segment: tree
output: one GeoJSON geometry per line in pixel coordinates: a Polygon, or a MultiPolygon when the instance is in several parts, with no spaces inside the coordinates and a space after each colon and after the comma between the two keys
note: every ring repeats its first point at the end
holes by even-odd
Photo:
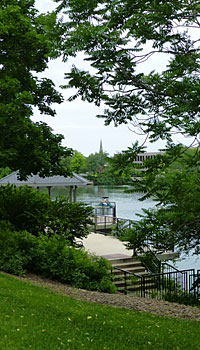
{"type": "Polygon", "coordinates": [[[84,156],[79,152],[78,151],[74,151],[74,153],[71,160],[70,167],[71,170],[79,174],[79,173],[87,171],[86,170],[86,160],[84,156]]]}
{"type": "Polygon", "coordinates": [[[175,248],[187,253],[191,250],[197,254],[200,254],[200,207],[199,194],[200,190],[199,171],[199,166],[194,166],[195,161],[198,165],[200,161],[200,155],[197,148],[194,155],[194,150],[186,156],[183,147],[175,146],[172,153],[176,150],[179,161],[177,160],[176,164],[181,163],[181,169],[178,165],[176,168],[169,166],[170,156],[169,158],[170,150],[161,156],[155,161],[149,160],[144,164],[147,168],[142,180],[138,181],[136,186],[136,190],[143,191],[144,194],[141,201],[152,196],[157,203],[157,209],[145,210],[141,218],[142,220],[138,223],[140,231],[145,231],[147,235],[152,241],[155,247],[159,249],[171,249],[175,248]]]}
{"type": "Polygon", "coordinates": [[[89,102],[95,102],[97,106],[103,101],[107,107],[102,115],[98,116],[105,118],[105,124],[109,125],[113,121],[115,125],[131,122],[145,133],[149,133],[153,142],[159,138],[171,140],[171,132],[177,131],[192,136],[197,136],[200,128],[198,119],[199,115],[199,40],[191,37],[190,33],[200,28],[199,15],[199,2],[186,0],[180,1],[144,1],[116,0],[110,1],[102,0],[90,2],[79,0],[70,2],[62,1],[61,5],[68,14],[69,21],[63,24],[64,33],[62,47],[64,58],[69,55],[75,56],[78,52],[83,51],[87,54],[85,59],[91,63],[94,73],[81,70],[74,66],[70,73],[65,74],[68,81],[68,87],[74,87],[78,90],[71,100],[73,100],[79,96],[89,102]],[[167,66],[163,65],[161,73],[152,70],[146,75],[143,71],[148,60],[156,58],[160,54],[162,61],[167,55],[169,60],[167,66]]]}
{"type": "Polygon", "coordinates": [[[146,238],[146,232],[139,229],[138,230],[139,225],[135,222],[129,221],[128,226],[126,223],[122,223],[119,227],[118,239],[119,238],[123,243],[124,241],[127,248],[133,250],[133,256],[137,256],[139,252],[140,253],[144,253],[145,249],[147,245],[146,238]]]}
{"type": "Polygon", "coordinates": [[[134,164],[137,154],[138,151],[143,149],[143,147],[139,147],[137,141],[136,144],[131,147],[130,147],[125,151],[123,151],[120,153],[113,154],[115,155],[109,159],[110,169],[110,173],[112,173],[113,179],[115,179],[116,183],[121,184],[132,184],[133,182],[132,176],[139,175],[138,170],[139,166],[135,164],[134,164]]]}
{"type": "Polygon", "coordinates": [[[88,173],[99,173],[103,170],[107,163],[108,159],[108,153],[106,152],[101,152],[97,153],[91,154],[86,158],[86,168],[88,173]]]}
{"type": "Polygon", "coordinates": [[[52,43],[49,36],[51,26],[55,25],[56,19],[55,14],[38,15],[34,7],[34,0],[2,0],[0,8],[0,20],[1,24],[0,29],[0,94],[1,98],[0,105],[0,163],[1,167],[8,167],[13,170],[19,170],[21,179],[25,179],[27,175],[39,173],[42,176],[48,176],[54,174],[64,174],[64,170],[60,164],[60,160],[62,156],[71,155],[71,150],[61,146],[63,136],[53,134],[51,128],[45,123],[40,122],[34,123],[31,119],[33,112],[33,107],[38,107],[40,112],[49,115],[54,116],[55,112],[51,107],[51,103],[61,103],[63,99],[60,93],[55,90],[53,82],[49,79],[45,78],[39,78],[36,73],[43,72],[47,67],[48,62],[52,49],[52,43]]]}
{"type": "MultiPolygon", "coordinates": [[[[138,229],[148,231],[156,246],[171,247],[175,243],[181,249],[186,251],[194,247],[198,248],[200,241],[199,219],[200,205],[198,200],[199,194],[199,156],[197,152],[195,157],[183,158],[184,165],[183,169],[168,170],[172,163],[182,155],[181,147],[173,145],[172,134],[180,133],[194,138],[198,146],[200,127],[199,119],[200,113],[200,92],[199,59],[200,51],[198,33],[196,39],[196,33],[200,27],[199,15],[200,7],[198,0],[168,1],[126,0],[66,1],[58,1],[58,9],[68,13],[68,21],[59,27],[62,44],[60,51],[64,58],[70,55],[74,56],[81,51],[85,52],[86,58],[94,69],[90,72],[73,66],[71,72],[65,75],[68,82],[66,86],[76,88],[77,92],[69,100],[73,100],[79,97],[90,102],[94,102],[98,107],[102,102],[107,106],[103,115],[97,116],[105,119],[106,126],[112,122],[116,125],[129,122],[133,125],[134,131],[147,135],[152,143],[160,139],[167,140],[168,144],[165,155],[158,157],[153,161],[146,162],[147,172],[143,172],[143,179],[138,186],[145,192],[145,198],[153,194],[160,205],[157,211],[151,212],[146,211],[138,229]],[[155,70],[155,66],[146,73],[146,64],[159,56],[168,62],[155,70]]],[[[133,152],[125,153],[120,161],[132,162],[135,155],[135,147],[133,152]]]]}
{"type": "Polygon", "coordinates": [[[5,168],[0,168],[0,178],[2,178],[10,174],[11,172],[11,170],[7,167],[5,168]]]}

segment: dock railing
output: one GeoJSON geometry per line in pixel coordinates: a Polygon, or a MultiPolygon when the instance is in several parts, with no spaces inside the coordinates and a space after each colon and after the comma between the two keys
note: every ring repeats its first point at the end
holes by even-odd
{"type": "Polygon", "coordinates": [[[109,202],[109,205],[101,205],[101,202],[95,201],[83,201],[83,203],[87,204],[89,206],[93,207],[94,211],[93,210],[94,216],[106,216],[111,217],[109,216],[116,217],[116,202],[109,202]]]}

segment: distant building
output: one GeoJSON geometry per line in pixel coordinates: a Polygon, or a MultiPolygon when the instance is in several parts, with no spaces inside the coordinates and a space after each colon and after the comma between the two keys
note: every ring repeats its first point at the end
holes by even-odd
{"type": "MultiPolygon", "coordinates": [[[[137,165],[143,166],[143,162],[147,159],[154,159],[157,155],[161,155],[164,153],[162,152],[147,152],[143,153],[138,153],[138,154],[134,162],[132,163],[137,164],[139,164],[137,165]]],[[[146,169],[142,168],[144,169],[139,169],[143,171],[146,169]]]]}

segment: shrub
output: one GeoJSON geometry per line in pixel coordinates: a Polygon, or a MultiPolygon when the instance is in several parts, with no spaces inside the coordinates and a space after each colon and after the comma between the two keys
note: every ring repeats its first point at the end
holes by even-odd
{"type": "Polygon", "coordinates": [[[111,266],[108,261],[101,257],[98,257],[94,255],[88,255],[88,253],[81,250],[74,250],[74,256],[76,263],[76,267],[73,276],[73,283],[76,287],[81,288],[106,292],[111,291],[109,292],[114,292],[116,289],[111,281],[112,277],[110,272],[111,270],[111,266]]]}
{"type": "Polygon", "coordinates": [[[161,263],[159,259],[157,257],[155,253],[156,252],[151,251],[147,251],[140,255],[140,260],[147,268],[150,272],[156,274],[161,272],[161,263]]]}
{"type": "Polygon", "coordinates": [[[92,208],[82,203],[70,203],[64,198],[59,198],[54,201],[52,201],[50,205],[49,215],[49,219],[48,228],[49,226],[48,234],[51,235],[51,233],[61,235],[69,241],[71,245],[75,245],[76,237],[81,239],[87,236],[90,230],[89,225],[93,223],[90,218],[92,214],[93,210],[92,208]]]}
{"type": "Polygon", "coordinates": [[[170,290],[165,294],[164,295],[164,299],[167,301],[171,302],[175,302],[181,304],[187,305],[196,306],[200,307],[200,301],[197,297],[197,295],[189,293],[185,291],[183,291],[177,286],[175,290],[170,290]]]}
{"type": "Polygon", "coordinates": [[[31,258],[29,252],[32,249],[36,246],[37,242],[35,242],[35,237],[29,233],[25,231],[19,232],[11,231],[9,225],[4,224],[4,226],[1,222],[0,235],[0,269],[5,272],[12,273],[18,275],[24,275],[26,272],[26,268],[30,262],[31,258]]]}
{"type": "Polygon", "coordinates": [[[18,188],[12,185],[8,185],[4,187],[0,187],[0,222],[5,221],[10,222],[15,231],[21,231],[25,230],[36,236],[40,233],[51,236],[55,234],[59,234],[69,241],[71,245],[75,245],[76,238],[81,238],[86,237],[89,232],[89,225],[93,223],[90,218],[92,214],[92,208],[82,203],[69,203],[65,198],[56,199],[56,201],[51,201],[47,195],[38,192],[34,189],[24,186],[18,188]]]}
{"type": "Polygon", "coordinates": [[[47,224],[48,220],[48,210],[50,201],[47,195],[38,192],[34,189],[30,188],[26,186],[17,187],[12,185],[8,185],[4,187],[0,187],[0,220],[5,220],[11,223],[13,227],[16,231],[21,231],[26,230],[35,235],[39,232],[44,232],[44,229],[47,224]]]}
{"type": "Polygon", "coordinates": [[[70,284],[79,288],[109,292],[114,292],[115,288],[111,281],[110,266],[108,262],[102,258],[88,255],[86,252],[79,249],[71,248],[66,246],[66,241],[61,235],[56,235],[49,237],[41,234],[37,237],[32,235],[26,231],[19,232],[13,231],[5,224],[4,225],[4,229],[0,227],[0,270],[18,275],[22,275],[28,272],[36,273],[45,277],[55,279],[61,282],[70,284]]]}

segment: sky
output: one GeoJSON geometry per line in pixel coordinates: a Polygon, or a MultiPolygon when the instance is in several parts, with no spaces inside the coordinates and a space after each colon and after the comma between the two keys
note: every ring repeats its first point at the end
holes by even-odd
{"type": "MultiPolygon", "coordinates": [[[[53,60],[49,62],[49,69],[45,70],[40,76],[52,79],[57,89],[61,92],[64,97],[64,102],[60,105],[55,105],[53,106],[57,113],[55,117],[41,115],[37,109],[34,109],[33,121],[42,121],[47,123],[52,128],[54,133],[64,135],[63,146],[69,147],[80,152],[85,156],[99,151],[100,143],[102,139],[103,149],[111,155],[126,149],[132,145],[137,139],[141,145],[147,136],[137,136],[131,129],[131,125],[123,125],[116,127],[113,126],[115,125],[105,126],[103,119],[96,118],[96,115],[103,112],[103,106],[98,107],[90,103],[81,101],[81,99],[77,99],[71,103],[66,100],[73,94],[73,91],[60,89],[59,86],[67,83],[64,79],[64,73],[68,72],[73,63],[78,63],[80,69],[88,66],[83,60],[83,56],[79,55],[78,59],[71,58],[64,64],[61,59],[53,60]]],[[[39,11],[44,12],[51,11],[56,7],[52,0],[35,0],[35,6],[39,11]]],[[[163,56],[148,62],[143,69],[152,70],[155,66],[157,70],[162,69],[165,59],[163,56]]],[[[159,141],[156,143],[152,144],[147,141],[145,145],[147,147],[146,151],[157,151],[165,146],[164,141],[159,141]]],[[[176,136],[175,142],[181,142],[185,144],[189,144],[190,140],[184,139],[179,136],[176,136]]]]}

